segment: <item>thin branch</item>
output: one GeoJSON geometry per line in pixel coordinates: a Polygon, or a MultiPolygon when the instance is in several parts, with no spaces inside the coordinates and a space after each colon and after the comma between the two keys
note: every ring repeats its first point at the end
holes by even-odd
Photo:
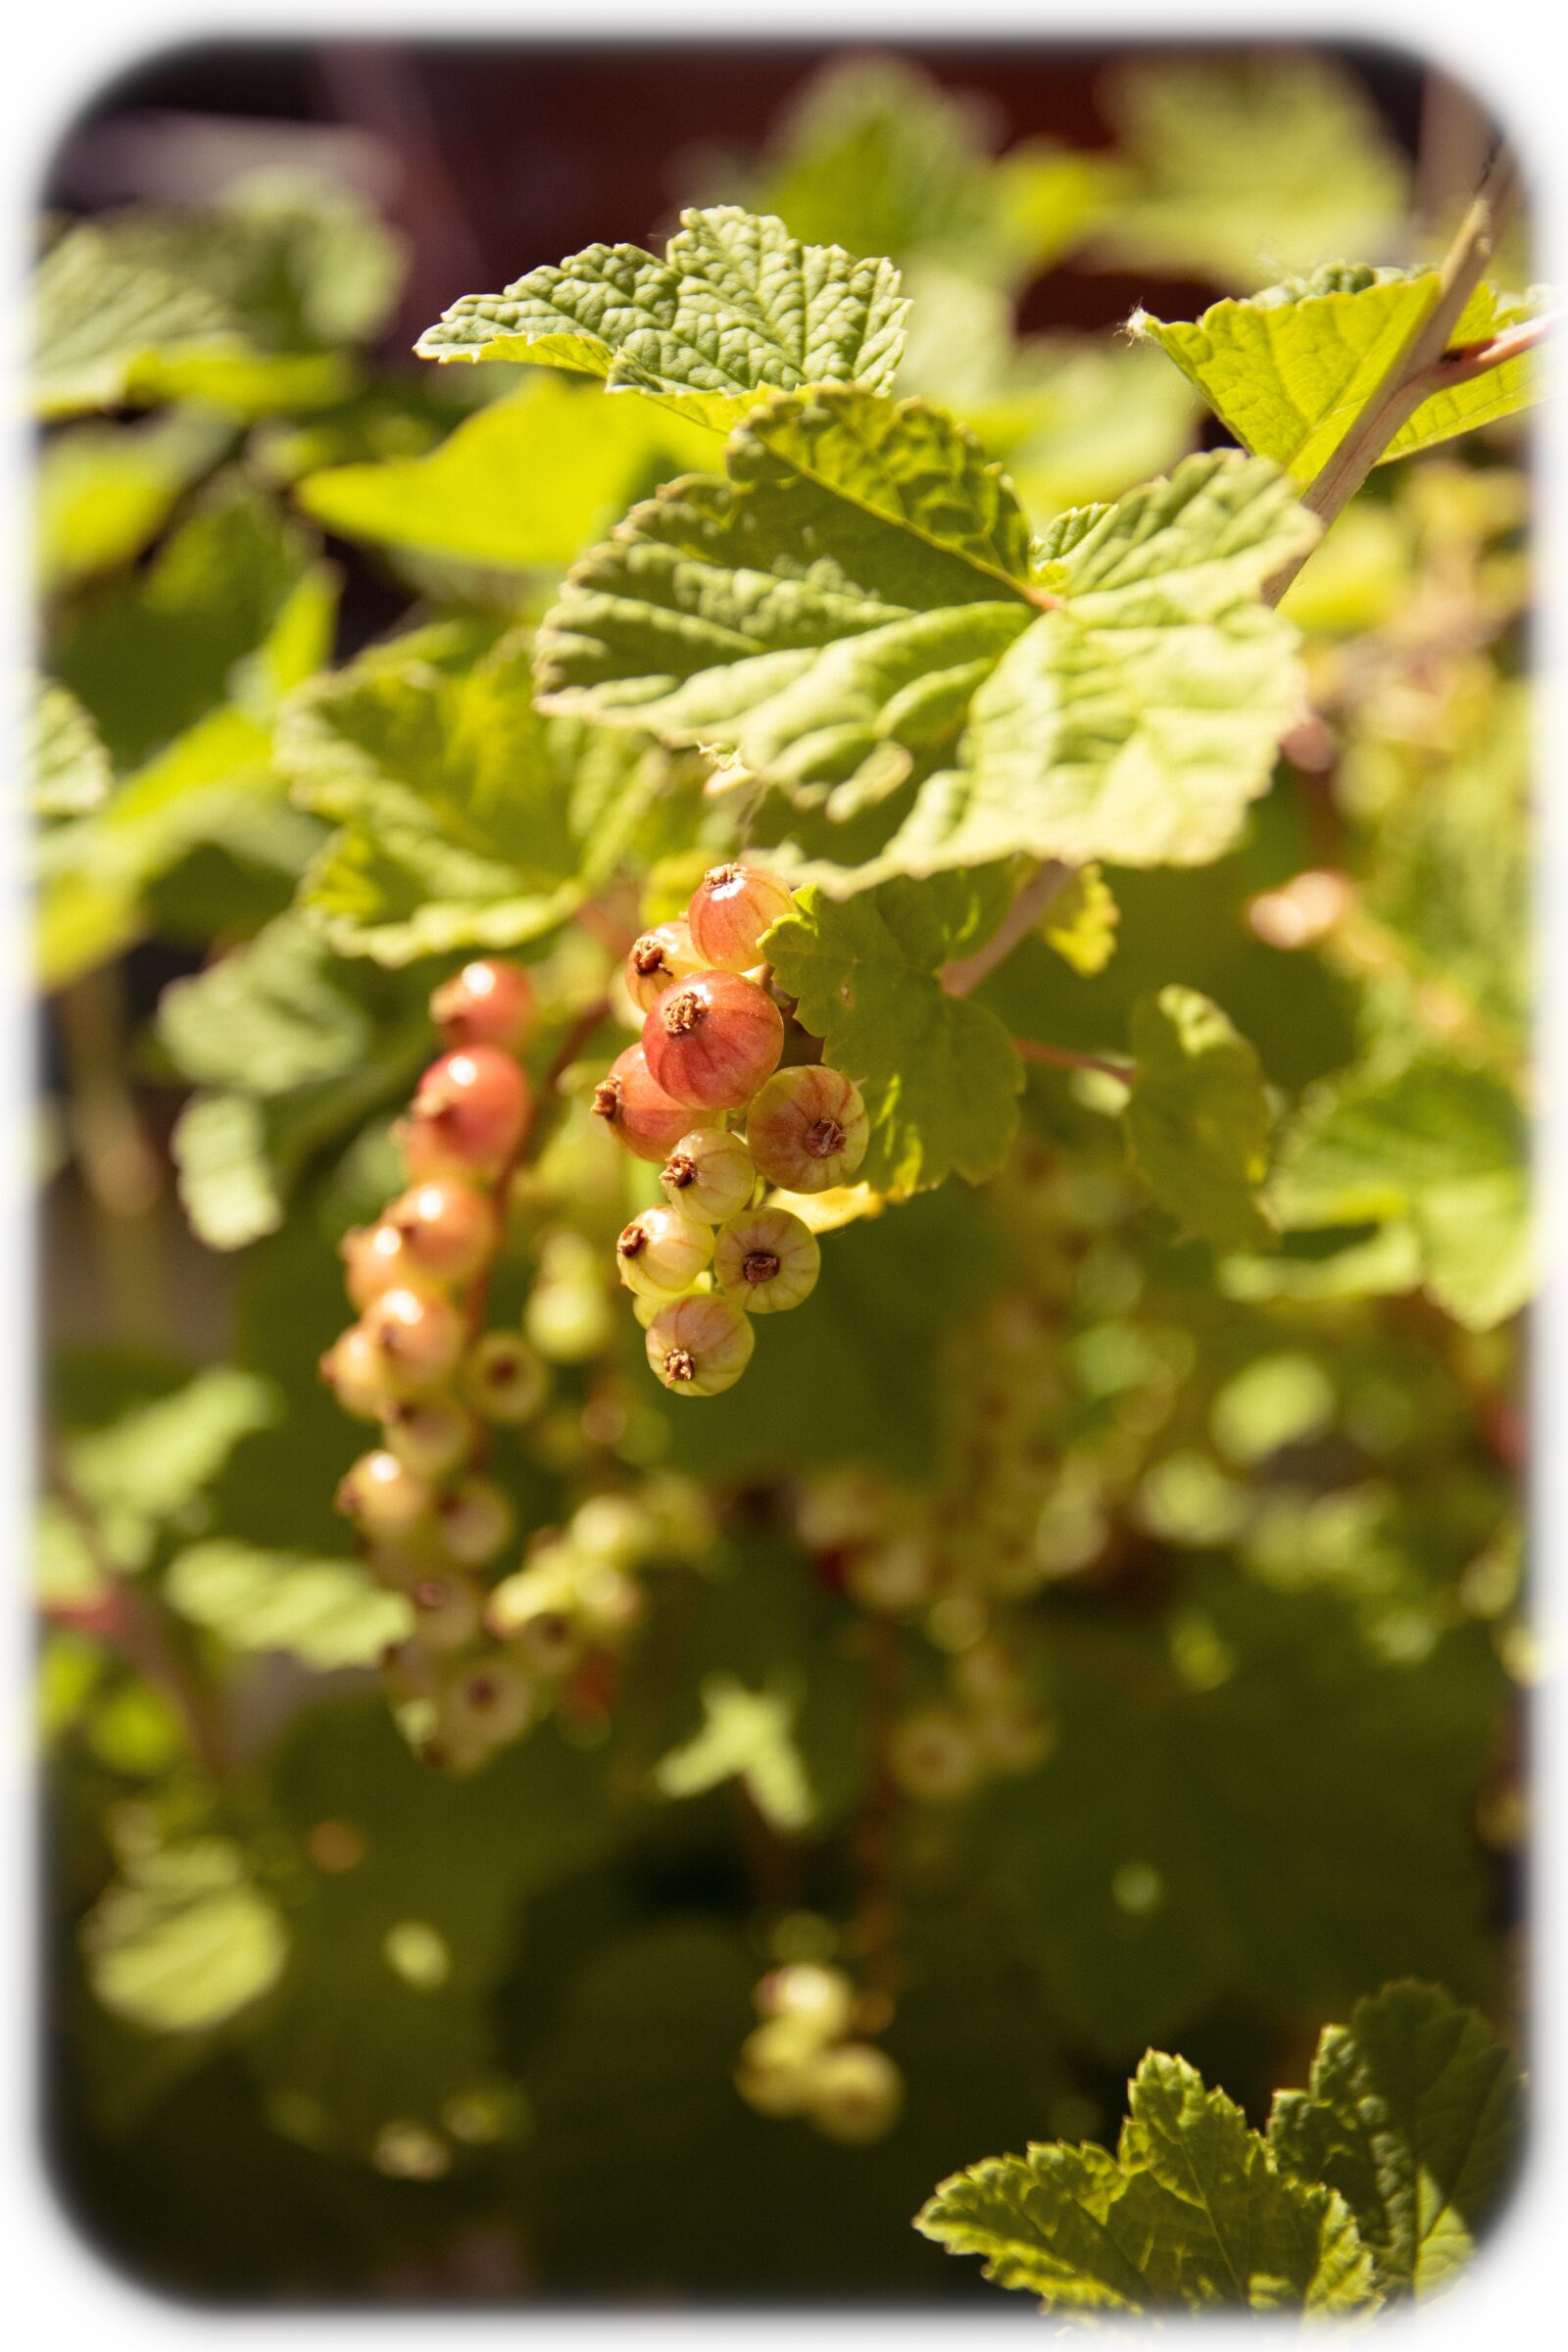
{"type": "Polygon", "coordinates": [[[1474,343],[1450,347],[1428,369],[1421,396],[1425,398],[1466,382],[1535,349],[1560,329],[1568,313],[1559,310],[1529,319],[1474,343]]]}
{"type": "Polygon", "coordinates": [[[1033,1040],[1014,1038],[1012,1042],[1017,1052],[1024,1057],[1044,1064],[1077,1070],[1098,1071],[1130,1087],[1135,1083],[1138,1073],[1137,1064],[1043,1044],[1033,1040]]]}
{"type": "MultiPolygon", "coordinates": [[[[1433,302],[1404,339],[1360,413],[1304,494],[1302,504],[1328,526],[1355,494],[1401,426],[1430,393],[1429,370],[1442,360],[1456,323],[1483,276],[1518,196],[1518,170],[1506,150],[1498,152],[1442,265],[1433,302]]],[[[1271,577],[1264,590],[1264,601],[1277,605],[1307,559],[1308,550],[1271,577]]]]}
{"type": "Polygon", "coordinates": [[[997,968],[1032,929],[1047,906],[1070,881],[1076,869],[1065,863],[1049,859],[1043,862],[1018,892],[993,938],[971,956],[947,963],[938,974],[945,993],[959,997],[967,995],[997,968]]]}

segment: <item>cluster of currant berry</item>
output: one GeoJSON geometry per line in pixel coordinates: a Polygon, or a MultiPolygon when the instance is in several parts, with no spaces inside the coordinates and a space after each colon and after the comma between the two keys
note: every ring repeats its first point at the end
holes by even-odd
{"type": "Polygon", "coordinates": [[[519,1331],[482,1328],[490,1269],[501,1247],[509,1183],[529,1127],[531,1093],[517,1057],[532,1026],[532,992],[525,972],[514,963],[487,958],[467,965],[433,992],[429,1011],[446,1050],[425,1071],[396,1131],[409,1183],[371,1227],[350,1231],[342,1245],[348,1295],[359,1315],[321,1359],[321,1375],[350,1415],[381,1424],[381,1443],[353,1465],[338,1487],[337,1504],[358,1530],[363,1555],[376,1578],[407,1595],[415,1630],[385,1660],[384,1676],[395,1702],[421,1701],[414,1716],[427,1761],[464,1770],[517,1734],[535,1711],[534,1676],[487,1635],[487,1596],[474,1572],[488,1568],[514,1534],[514,1512],[505,1490],[482,1474],[489,1426],[528,1422],[544,1402],[550,1375],[519,1331]]]}
{"type": "Polygon", "coordinates": [[[874,2042],[851,2037],[857,2004],[854,1985],[842,1971],[812,1962],[797,1962],[772,1970],[758,1985],[753,1998],[762,2020],[743,2044],[734,2080],[742,2098],[759,2113],[773,2117],[804,2117],[827,2137],[851,2144],[865,2144],[887,2135],[903,2106],[904,2082],[896,2063],[874,2042]]]}
{"type": "Polygon", "coordinates": [[[869,1128],[859,1090],[849,1077],[816,1061],[780,1065],[787,1039],[786,1018],[769,987],[761,941],[793,904],[789,886],[758,865],[728,862],[710,871],[689,902],[686,916],[642,934],[626,957],[625,985],[644,1018],[641,1041],[621,1054],[594,1092],[593,1108],[630,1153],[661,1165],[664,1204],[646,1208],[628,1222],[616,1242],[617,1268],[645,1326],[649,1365],[668,1390],[683,1396],[716,1396],[738,1381],[754,1350],[754,1317],[799,1305],[813,1290],[820,1269],[818,1241],[808,1222],[767,1189],[795,1197],[820,1194],[851,1180],[864,1157],[869,1128]]]}

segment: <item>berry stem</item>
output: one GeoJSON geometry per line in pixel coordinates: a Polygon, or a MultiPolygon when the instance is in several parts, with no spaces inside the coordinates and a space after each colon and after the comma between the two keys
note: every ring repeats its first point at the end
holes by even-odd
{"type": "Polygon", "coordinates": [[[993,937],[971,956],[947,963],[938,975],[945,992],[957,998],[969,994],[999,966],[1033,929],[1043,911],[1070,880],[1076,869],[1068,863],[1049,858],[1043,861],[1019,890],[993,937]]]}
{"type": "Polygon", "coordinates": [[[1031,1040],[1014,1038],[1012,1042],[1017,1052],[1024,1057],[1047,1065],[1100,1072],[1129,1086],[1135,1083],[1139,1072],[1136,1063],[1071,1051],[1031,1040]]]}
{"type": "Polygon", "coordinates": [[[888,1761],[898,1710],[903,1671],[898,1626],[891,1618],[867,1613],[862,1619],[867,1672],[865,1725],[868,1770],[866,1794],[852,1832],[851,1854],[857,1885],[856,1912],[850,1941],[860,1965],[861,1995],[855,2020],[858,2033],[880,2034],[892,2022],[904,1979],[898,1939],[900,1922],[893,1854],[894,1834],[902,1797],[888,1761]]]}

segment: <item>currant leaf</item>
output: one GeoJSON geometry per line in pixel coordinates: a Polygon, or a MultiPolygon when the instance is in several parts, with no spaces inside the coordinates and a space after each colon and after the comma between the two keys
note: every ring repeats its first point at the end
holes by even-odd
{"type": "Polygon", "coordinates": [[[1129,1034],[1138,1073],[1123,1115],[1130,1153],[1157,1199],[1187,1229],[1223,1249],[1244,1250],[1268,1238],[1272,1229],[1258,1202],[1258,1190],[1266,1174],[1271,1116],[1256,1053],[1218,1006],[1196,991],[1173,984],[1132,1007],[1129,1034]]]}
{"type": "Polygon", "coordinates": [[[171,1563],[163,1588],[169,1603],[181,1617],[212,1632],[236,1651],[285,1651],[317,1673],[374,1663],[388,1645],[407,1637],[413,1620],[407,1598],[376,1584],[364,1567],[354,1561],[314,1559],[299,1553],[271,1551],[225,1537],[186,1547],[171,1563]]]}
{"type": "Polygon", "coordinates": [[[62,817],[87,815],[106,800],[113,785],[113,772],[108,754],[88,712],[68,690],[48,679],[37,679],[33,691],[31,805],[36,815],[62,817]]]}
{"type": "Polygon", "coordinates": [[[775,219],[721,207],[686,212],[662,260],[633,245],[592,246],[559,266],[536,270],[496,296],[466,296],[416,346],[420,357],[438,360],[514,359],[599,376],[610,391],[636,389],[716,429],[724,429],[764,392],[822,382],[859,381],[880,389],[890,381],[902,351],[906,311],[896,269],[886,260],[857,261],[837,246],[804,246],[775,219]]]}
{"type": "Polygon", "coordinates": [[[989,937],[1007,903],[1011,877],[1004,867],[919,881],[897,880],[849,901],[834,901],[812,887],[798,894],[795,911],[768,932],[764,946],[780,986],[796,996],[801,1023],[824,1040],[824,1058],[859,1085],[870,1124],[870,1139],[858,1177],[877,1190],[910,1192],[941,1183],[955,1171],[977,1183],[997,1170],[1015,1132],[1024,1073],[1012,1041],[992,1012],[942,989],[939,968],[989,937]]]}
{"type": "MultiPolygon", "coordinates": [[[[1438,298],[1438,270],[1335,267],[1249,297],[1220,301],[1192,322],[1164,322],[1140,310],[1131,322],[1132,333],[1164,349],[1229,429],[1251,451],[1276,461],[1296,482],[1307,483],[1320,471],[1374,393],[1407,337],[1438,298]]],[[[1525,353],[1428,397],[1393,435],[1377,463],[1389,463],[1523,410],[1543,395],[1534,357],[1525,353]]],[[[1539,301],[1507,297],[1484,283],[1473,293],[1448,336],[1448,351],[1480,343],[1538,315],[1539,301]]]]}
{"type": "Polygon", "coordinates": [[[213,2030],[251,2005],[277,1983],[288,1954],[289,1936],[280,1912],[255,1884],[240,1848],[227,1838],[204,1838],[170,1843],[125,1862],[122,1877],[112,1882],[81,1925],[88,1979],[104,2006],[148,2033],[193,2033],[213,2030]]]}

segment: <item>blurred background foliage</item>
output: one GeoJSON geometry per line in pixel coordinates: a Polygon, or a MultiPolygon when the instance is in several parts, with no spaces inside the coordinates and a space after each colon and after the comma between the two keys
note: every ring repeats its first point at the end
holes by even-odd
{"type": "MultiPolygon", "coordinates": [[[[554,1400],[507,1459],[522,1521],[644,1575],[658,1605],[617,1670],[471,1780],[437,1779],[411,1759],[368,1671],[400,1622],[330,1509],[354,1435],[315,1376],[342,1317],[336,1241],[393,1183],[388,1124],[428,1050],[425,996],[472,940],[519,948],[564,1004],[596,986],[592,938],[544,924],[527,844],[498,824],[434,911],[278,744],[290,693],[411,615],[455,696],[485,692],[473,656],[540,609],[567,560],[655,482],[708,457],[667,414],[508,369],[416,368],[407,346],[447,301],[599,237],[651,239],[681,201],[736,200],[903,268],[916,300],[902,385],[955,406],[1006,464],[1034,519],[1119,492],[1218,435],[1175,368],[1113,331],[1139,299],[1171,318],[1320,260],[1413,261],[1437,249],[1487,135],[1465,97],[1406,61],[1291,53],[866,56],[337,49],[179,52],[104,96],[60,145],[39,270],[37,939],[48,1024],[39,1139],[47,1262],[39,1730],[47,1757],[47,2134],[62,2194],[95,2245],[145,2281],[201,2298],[964,2296],[986,2291],[908,2228],[934,2180],[984,2150],[1115,2132],[1127,2071],[1151,2040],[1180,2049],[1258,2117],[1275,2082],[1300,2081],[1317,2027],[1391,1975],[1429,1975],[1513,2030],[1519,2001],[1521,1423],[1512,1276],[1529,997],[1523,444],[1513,424],[1377,475],[1290,598],[1308,642],[1314,710],[1235,853],[1196,871],[1108,874],[1069,943],[1033,938],[980,992],[1017,1036],[1091,1053],[1123,1051],[1133,1000],[1177,979],[1227,1008],[1297,1113],[1277,1180],[1285,1246],[1229,1256],[1176,1235],[1130,1175],[1104,1082],[1033,1067],[1012,1163],[978,1192],[956,1183],[837,1236],[812,1302],[771,1333],[741,1390],[678,1410],[637,1373],[638,1334],[604,1283],[627,1179],[577,1099],[518,1206],[505,1298],[555,1373],[554,1400]],[[1000,1625],[1027,1701],[1028,1742],[961,1792],[916,1788],[894,1832],[904,1991],[886,2039],[908,2084],[900,2127],[875,2147],[842,2147],[750,2112],[730,2080],[758,1976],[782,1958],[855,1959],[875,1631],[903,1621],[901,1707],[985,1715],[962,1662],[1000,1625]],[[1365,1135],[1414,1086],[1438,1104],[1401,1188],[1356,1189],[1365,1135]]],[[[669,773],[616,847],[647,874],[646,920],[677,906],[704,860],[696,789],[669,773]]]]}

